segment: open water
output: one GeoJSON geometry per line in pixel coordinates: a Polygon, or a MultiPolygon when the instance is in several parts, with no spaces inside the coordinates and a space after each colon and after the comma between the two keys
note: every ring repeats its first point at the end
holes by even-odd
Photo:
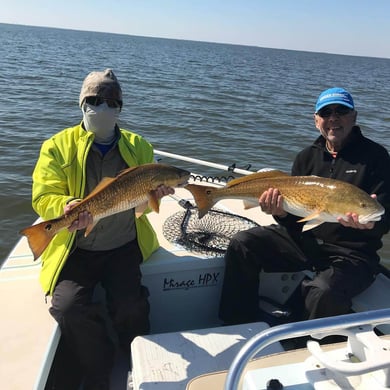
{"type": "MultiPolygon", "coordinates": [[[[18,231],[33,222],[37,217],[31,207],[31,175],[43,140],[64,128],[78,123],[82,116],[78,104],[78,96],[83,79],[91,71],[112,68],[121,82],[124,95],[124,105],[119,125],[144,135],[158,149],[228,165],[235,163],[239,167],[246,167],[249,163],[256,170],[265,167],[273,167],[289,171],[295,154],[314,140],[318,133],[313,124],[314,103],[319,93],[324,89],[334,86],[346,87],[352,94],[359,114],[358,118],[365,134],[390,149],[390,113],[389,109],[390,77],[390,59],[371,58],[188,41],[140,37],[114,34],[0,24],[0,261],[4,259],[20,238],[18,231]]],[[[390,239],[388,234],[381,255],[390,260],[390,239]]]]}

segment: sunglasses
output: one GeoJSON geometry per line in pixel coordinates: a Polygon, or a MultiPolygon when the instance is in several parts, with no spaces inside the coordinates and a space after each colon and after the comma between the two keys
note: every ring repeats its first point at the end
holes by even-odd
{"type": "Polygon", "coordinates": [[[107,103],[108,107],[113,108],[121,108],[122,106],[122,101],[111,99],[104,98],[97,96],[90,96],[85,98],[85,102],[90,105],[94,106],[98,106],[104,103],[105,102],[107,103]]]}
{"type": "Polygon", "coordinates": [[[316,114],[323,118],[327,118],[331,116],[333,114],[339,116],[344,116],[351,112],[353,110],[348,107],[343,105],[338,105],[333,109],[327,106],[319,110],[316,114]]]}

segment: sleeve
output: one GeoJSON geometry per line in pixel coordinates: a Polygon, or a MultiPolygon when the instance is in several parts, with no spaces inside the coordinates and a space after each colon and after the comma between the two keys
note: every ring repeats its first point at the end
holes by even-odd
{"type": "Polygon", "coordinates": [[[75,198],[73,195],[69,194],[69,190],[66,177],[59,160],[58,152],[52,140],[48,140],[43,143],[33,174],[32,195],[32,206],[39,216],[46,220],[55,218],[63,214],[63,209],[67,202],[75,198]]]}

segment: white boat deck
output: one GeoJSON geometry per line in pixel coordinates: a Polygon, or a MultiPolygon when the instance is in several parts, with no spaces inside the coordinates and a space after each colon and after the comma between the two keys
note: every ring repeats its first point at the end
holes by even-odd
{"type": "Polygon", "coordinates": [[[45,302],[45,298],[38,281],[40,266],[39,262],[34,263],[32,255],[28,249],[27,240],[23,238],[19,244],[11,253],[7,262],[2,268],[0,274],[0,303],[2,314],[0,324],[0,354],[1,358],[0,369],[0,389],[32,389],[36,381],[48,347],[48,343],[57,325],[48,312],[49,305],[45,302]]]}

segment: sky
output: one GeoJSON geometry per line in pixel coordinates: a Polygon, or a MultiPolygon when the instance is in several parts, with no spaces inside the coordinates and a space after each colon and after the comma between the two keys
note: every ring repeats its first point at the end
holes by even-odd
{"type": "Polygon", "coordinates": [[[126,0],[11,0],[0,0],[0,23],[20,24],[92,31],[109,32],[132,35],[248,45],[263,47],[375,57],[390,58],[390,0],[329,0],[325,2],[316,0],[126,0]]]}

